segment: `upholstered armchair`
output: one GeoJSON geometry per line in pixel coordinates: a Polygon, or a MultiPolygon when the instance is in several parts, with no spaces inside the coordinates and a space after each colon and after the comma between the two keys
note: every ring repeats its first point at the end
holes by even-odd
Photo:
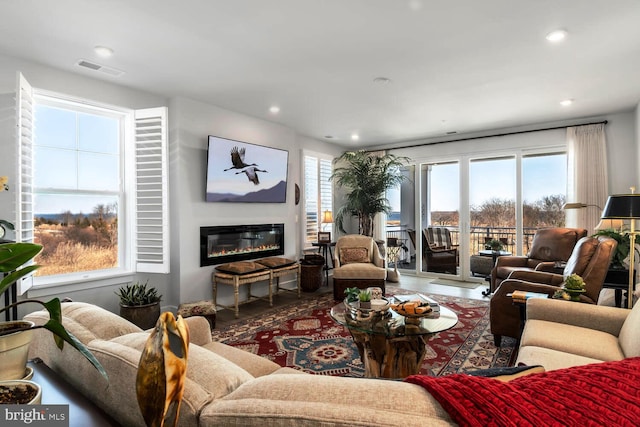
{"type": "Polygon", "coordinates": [[[506,279],[512,272],[518,270],[556,272],[555,268],[556,262],[563,263],[569,259],[578,240],[587,235],[587,230],[580,228],[545,228],[538,230],[534,236],[529,253],[525,256],[505,256],[497,258],[496,264],[491,273],[491,279],[490,292],[494,292],[498,287],[502,281],[506,279]]]}
{"type": "Polygon", "coordinates": [[[575,246],[561,275],[542,271],[525,270],[513,271],[506,280],[502,281],[492,297],[490,304],[490,325],[496,346],[500,345],[502,336],[509,336],[519,339],[521,328],[520,308],[514,305],[511,296],[506,296],[517,290],[547,294],[550,297],[562,287],[565,278],[572,274],[578,274],[583,278],[586,286],[586,292],[580,296],[580,302],[585,303],[596,304],[612,258],[617,245],[616,240],[605,236],[581,238],[575,246]]]}
{"type": "Polygon", "coordinates": [[[334,253],[333,288],[335,301],[344,299],[344,289],[351,287],[356,287],[364,289],[368,287],[380,287],[385,292],[385,282],[387,271],[385,265],[384,259],[381,255],[377,244],[372,237],[357,235],[347,235],[339,238],[336,244],[334,253]]]}

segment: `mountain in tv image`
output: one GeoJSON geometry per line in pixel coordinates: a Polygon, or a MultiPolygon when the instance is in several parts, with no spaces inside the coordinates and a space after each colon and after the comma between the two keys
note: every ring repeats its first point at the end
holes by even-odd
{"type": "Polygon", "coordinates": [[[286,202],[286,181],[280,181],[279,183],[269,189],[265,189],[240,195],[228,193],[214,193],[208,192],[206,196],[206,202],[212,202],[261,203],[282,203],[286,202]]]}

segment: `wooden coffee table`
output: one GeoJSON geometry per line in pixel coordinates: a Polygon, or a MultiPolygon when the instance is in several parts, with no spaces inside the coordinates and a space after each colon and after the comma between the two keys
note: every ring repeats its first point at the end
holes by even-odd
{"type": "Polygon", "coordinates": [[[331,308],[331,317],[340,324],[347,327],[353,338],[365,367],[365,377],[403,378],[418,373],[426,354],[426,346],[430,338],[438,333],[449,329],[456,325],[458,321],[456,313],[446,307],[440,306],[440,316],[436,318],[430,318],[410,319],[389,310],[383,315],[377,314],[365,319],[346,309],[345,303],[341,303],[331,308]]]}

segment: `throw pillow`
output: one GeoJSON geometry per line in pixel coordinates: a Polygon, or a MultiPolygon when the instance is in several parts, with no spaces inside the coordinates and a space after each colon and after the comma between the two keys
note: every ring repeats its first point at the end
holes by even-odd
{"type": "Polygon", "coordinates": [[[257,260],[256,263],[260,264],[271,269],[275,269],[295,264],[297,262],[294,260],[281,257],[277,257],[273,256],[275,257],[270,257],[257,260]]]}
{"type": "Polygon", "coordinates": [[[433,396],[460,426],[572,426],[603,425],[632,427],[640,425],[640,412],[637,404],[640,393],[640,356],[616,361],[598,363],[562,369],[521,377],[508,382],[501,382],[490,378],[459,374],[437,377],[414,375],[404,380],[422,386],[433,396]]]}
{"type": "Polygon", "coordinates": [[[215,270],[225,273],[241,275],[246,274],[262,271],[267,269],[265,266],[251,261],[237,261],[239,262],[234,262],[217,266],[215,270]]]}
{"type": "Polygon", "coordinates": [[[363,247],[348,247],[346,248],[340,248],[340,260],[341,264],[358,263],[369,263],[370,260],[367,248],[363,247]]]}

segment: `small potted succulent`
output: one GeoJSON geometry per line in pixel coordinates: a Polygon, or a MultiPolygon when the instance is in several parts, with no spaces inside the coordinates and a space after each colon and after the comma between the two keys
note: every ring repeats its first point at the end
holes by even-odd
{"type": "Polygon", "coordinates": [[[564,289],[571,297],[571,301],[579,301],[582,293],[586,292],[584,280],[583,281],[582,277],[574,273],[569,276],[565,279],[564,285],[564,289]]]}
{"type": "Polygon", "coordinates": [[[154,327],[160,315],[160,302],[163,295],[158,295],[156,288],[148,287],[148,281],[143,284],[138,282],[121,287],[116,293],[120,299],[120,316],[133,323],[142,329],[148,329],[154,327]]]}
{"type": "Polygon", "coordinates": [[[361,290],[358,295],[359,305],[360,309],[371,309],[371,294],[369,290],[361,290]]]}

